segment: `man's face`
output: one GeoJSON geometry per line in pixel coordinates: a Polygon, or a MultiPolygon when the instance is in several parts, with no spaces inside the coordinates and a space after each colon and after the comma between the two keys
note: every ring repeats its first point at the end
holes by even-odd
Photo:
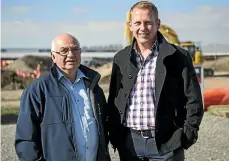
{"type": "Polygon", "coordinates": [[[67,73],[72,72],[73,72],[80,66],[81,58],[81,52],[79,44],[77,40],[69,36],[63,36],[61,37],[56,39],[55,44],[55,50],[56,51],[52,52],[52,59],[55,64],[62,70],[67,73]]]}
{"type": "Polygon", "coordinates": [[[155,13],[151,11],[148,9],[134,8],[132,12],[131,11],[131,16],[130,29],[133,33],[133,35],[136,39],[138,43],[143,44],[147,44],[151,43],[155,40],[157,32],[157,31],[159,28],[160,24],[160,20],[156,17],[155,13]]]}

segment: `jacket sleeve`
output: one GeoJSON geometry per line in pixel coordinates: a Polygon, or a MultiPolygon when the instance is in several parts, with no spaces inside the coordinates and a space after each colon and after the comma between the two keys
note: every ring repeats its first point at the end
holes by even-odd
{"type": "Polygon", "coordinates": [[[31,88],[29,88],[24,90],[22,95],[21,97],[20,110],[17,122],[16,129],[15,146],[16,152],[20,160],[27,161],[39,160],[43,160],[41,144],[40,133],[40,129],[39,124],[40,126],[39,115],[40,101],[37,95],[32,91],[31,92],[31,88]]]}
{"type": "Polygon", "coordinates": [[[187,112],[186,116],[186,120],[184,124],[184,133],[183,144],[185,149],[189,148],[189,147],[197,141],[198,135],[199,126],[202,120],[202,119],[204,112],[202,99],[202,95],[199,83],[197,79],[195,70],[193,66],[191,56],[187,55],[184,62],[185,66],[183,70],[182,75],[184,82],[184,92],[186,100],[186,108],[187,112]]]}
{"type": "Polygon", "coordinates": [[[122,77],[119,66],[117,64],[115,59],[114,57],[113,63],[112,70],[111,74],[109,91],[108,104],[108,115],[109,139],[114,149],[115,148],[116,148],[118,144],[119,140],[119,135],[120,135],[119,131],[120,127],[120,115],[118,110],[115,104],[115,98],[117,97],[119,89],[120,89],[120,82],[122,78],[122,77]]]}
{"type": "Polygon", "coordinates": [[[108,125],[107,121],[108,123],[107,104],[106,99],[104,93],[104,92],[100,87],[100,97],[102,100],[103,106],[101,107],[103,107],[101,111],[103,112],[101,112],[102,114],[102,120],[104,128],[105,137],[105,139],[107,147],[109,142],[108,135],[108,127],[107,123],[108,125]]]}
{"type": "Polygon", "coordinates": [[[102,98],[102,103],[103,105],[101,110],[101,114],[102,120],[104,131],[106,148],[106,152],[103,152],[104,155],[106,160],[108,161],[112,160],[110,158],[108,144],[109,144],[108,131],[108,119],[107,108],[107,104],[104,92],[100,87],[100,93],[99,93],[101,100],[102,98]]]}

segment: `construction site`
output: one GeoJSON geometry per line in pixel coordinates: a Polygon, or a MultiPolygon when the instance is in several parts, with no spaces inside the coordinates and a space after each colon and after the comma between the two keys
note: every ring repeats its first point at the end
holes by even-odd
{"type": "MultiPolygon", "coordinates": [[[[164,25],[161,25],[160,31],[170,43],[177,45],[187,50],[192,58],[194,66],[196,70],[196,75],[199,81],[202,92],[204,103],[204,109],[206,113],[204,116],[203,123],[201,126],[200,138],[195,147],[186,152],[186,159],[191,160],[228,160],[226,154],[229,150],[228,146],[219,152],[224,155],[223,158],[218,157],[218,152],[214,151],[213,147],[217,147],[216,150],[220,149],[223,144],[228,142],[221,136],[217,136],[216,140],[212,140],[215,133],[222,132],[229,123],[229,55],[226,54],[206,56],[203,52],[200,44],[190,41],[181,42],[178,36],[174,30],[168,26],[164,25]],[[209,141],[209,149],[204,146],[209,141]],[[200,152],[206,152],[203,154],[200,152]]],[[[20,103],[20,97],[24,89],[35,80],[47,72],[52,65],[52,61],[49,55],[45,56],[38,56],[32,53],[29,55],[24,55],[21,57],[16,58],[6,57],[1,59],[1,104],[1,121],[3,125],[3,132],[9,132],[14,133],[16,121],[20,103]]],[[[109,84],[112,67],[112,62],[113,56],[116,52],[109,56],[104,54],[104,57],[96,57],[96,53],[87,61],[81,63],[97,71],[101,74],[100,85],[104,91],[107,98],[109,91],[109,84]]],[[[18,160],[16,156],[13,148],[8,148],[6,140],[2,147],[3,149],[2,154],[12,153],[8,156],[4,156],[2,160],[18,160]]],[[[111,156],[112,160],[118,160],[118,154],[111,152],[111,156]]],[[[4,137],[12,143],[14,134],[8,139],[8,135],[4,137]]],[[[128,37],[129,41],[130,42],[132,38],[128,37]]],[[[102,55],[103,51],[98,54],[102,55]]],[[[82,57],[84,57],[84,53],[82,53],[82,57]]],[[[225,134],[228,134],[226,129],[225,134]]]]}
{"type": "MultiPolygon", "coordinates": [[[[214,113],[219,114],[223,116],[229,116],[229,107],[224,105],[229,105],[229,55],[226,54],[207,56],[203,54],[200,43],[195,42],[191,41],[187,41],[183,42],[179,40],[178,34],[170,27],[161,23],[160,30],[169,43],[179,46],[188,51],[193,61],[193,64],[196,70],[197,77],[199,81],[202,90],[205,107],[205,111],[210,107],[214,107],[217,105],[223,105],[222,108],[218,108],[216,113],[215,110],[217,109],[209,109],[214,113]]],[[[52,61],[50,56],[44,56],[26,55],[19,58],[13,58],[8,57],[2,58],[1,63],[1,81],[2,79],[1,85],[2,91],[7,91],[22,90],[30,84],[33,80],[38,78],[49,70],[52,65],[52,61]]],[[[104,55],[104,57],[96,58],[96,52],[87,63],[84,62],[83,64],[99,72],[102,76],[100,82],[104,87],[108,87],[112,65],[112,60],[113,56],[108,56],[104,55]]],[[[125,38],[130,45],[133,37],[126,29],[125,34],[125,38]]],[[[108,89],[107,88],[103,90],[107,93],[108,89]]],[[[82,57],[84,57],[84,53],[82,53],[82,57]]],[[[100,52],[101,55],[104,52],[100,52]]],[[[113,51],[113,55],[116,53],[113,51]]]]}

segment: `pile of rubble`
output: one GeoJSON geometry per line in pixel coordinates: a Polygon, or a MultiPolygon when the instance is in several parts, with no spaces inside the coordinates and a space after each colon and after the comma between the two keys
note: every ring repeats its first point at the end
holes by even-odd
{"type": "Polygon", "coordinates": [[[25,56],[15,61],[14,63],[10,64],[1,70],[1,89],[4,90],[10,90],[23,89],[29,85],[35,78],[37,78],[44,73],[51,67],[52,63],[51,59],[50,57],[30,56],[25,56]]]}

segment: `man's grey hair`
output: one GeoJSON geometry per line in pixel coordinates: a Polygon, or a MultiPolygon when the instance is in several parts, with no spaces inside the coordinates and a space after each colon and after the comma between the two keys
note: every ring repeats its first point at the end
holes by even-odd
{"type": "MultiPolygon", "coordinates": [[[[57,38],[54,38],[51,43],[51,51],[55,51],[56,47],[56,42],[57,38]]],[[[68,33],[63,33],[73,38],[74,40],[75,38],[75,40],[80,47],[80,44],[78,40],[72,35],[68,33]]]]}

